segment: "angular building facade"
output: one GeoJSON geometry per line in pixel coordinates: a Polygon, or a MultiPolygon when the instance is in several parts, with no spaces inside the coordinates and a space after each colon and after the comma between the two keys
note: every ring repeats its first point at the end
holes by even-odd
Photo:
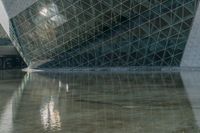
{"type": "Polygon", "coordinates": [[[197,58],[192,62],[198,62],[200,67],[200,54],[191,52],[197,48],[198,41],[188,41],[195,38],[191,35],[195,34],[195,25],[198,25],[198,12],[199,0],[112,0],[25,0],[3,0],[0,6],[4,7],[1,12],[2,16],[7,16],[7,22],[1,22],[7,32],[29,68],[68,68],[121,67],[148,66],[155,67],[193,67],[192,63],[188,62],[195,57],[197,58]]]}

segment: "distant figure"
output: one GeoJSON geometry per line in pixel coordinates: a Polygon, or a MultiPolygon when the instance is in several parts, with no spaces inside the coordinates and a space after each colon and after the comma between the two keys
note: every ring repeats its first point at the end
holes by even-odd
{"type": "Polygon", "coordinates": [[[62,86],[62,85],[61,81],[59,81],[59,86],[58,90],[59,88],[59,94],[62,86]]]}
{"type": "Polygon", "coordinates": [[[66,93],[70,92],[69,91],[69,86],[70,85],[66,84],[66,93]]]}
{"type": "MultiPolygon", "coordinates": [[[[65,86],[66,93],[70,92],[69,91],[69,86],[67,82],[65,86]]],[[[62,87],[62,83],[63,82],[59,81],[59,93],[62,87]]]]}

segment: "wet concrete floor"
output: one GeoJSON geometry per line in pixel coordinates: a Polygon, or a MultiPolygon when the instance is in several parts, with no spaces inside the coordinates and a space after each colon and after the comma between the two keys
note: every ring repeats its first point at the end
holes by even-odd
{"type": "Polygon", "coordinates": [[[0,71],[0,133],[200,133],[200,72],[181,72],[167,73],[153,72],[129,74],[125,73],[70,73],[66,74],[46,73],[26,73],[18,71],[0,71]]]}

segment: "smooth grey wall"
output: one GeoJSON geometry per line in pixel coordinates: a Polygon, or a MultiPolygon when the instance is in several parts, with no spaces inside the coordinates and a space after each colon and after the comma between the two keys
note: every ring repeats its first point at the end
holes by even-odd
{"type": "Polygon", "coordinates": [[[190,102],[192,109],[194,113],[194,116],[196,120],[196,123],[200,129],[200,83],[199,85],[200,81],[200,72],[192,71],[194,72],[188,71],[183,71],[185,72],[181,72],[181,76],[185,89],[187,93],[188,98],[190,102]]]}
{"type": "Polygon", "coordinates": [[[181,64],[181,67],[200,67],[200,6],[198,6],[198,7],[195,18],[193,24],[189,37],[183,56],[181,64]]]}
{"type": "Polygon", "coordinates": [[[10,36],[9,29],[9,19],[15,16],[33,4],[39,0],[0,0],[0,23],[8,35],[10,36]]]}
{"type": "Polygon", "coordinates": [[[5,8],[10,19],[11,18],[15,16],[26,9],[27,8],[39,0],[2,0],[5,8]]]}
{"type": "Polygon", "coordinates": [[[2,0],[0,0],[0,23],[8,35],[9,35],[9,19],[8,15],[6,11],[3,3],[2,0]]]}

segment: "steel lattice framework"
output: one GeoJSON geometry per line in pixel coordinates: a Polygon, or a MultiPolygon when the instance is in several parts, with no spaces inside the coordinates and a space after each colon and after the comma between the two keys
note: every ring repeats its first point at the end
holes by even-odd
{"type": "Polygon", "coordinates": [[[183,53],[197,8],[198,0],[38,0],[38,1],[15,17],[11,19],[11,25],[12,39],[26,62],[31,67],[51,68],[66,67],[70,67],[74,68],[81,67],[112,67],[147,66],[179,66],[180,64],[183,53]]]}

